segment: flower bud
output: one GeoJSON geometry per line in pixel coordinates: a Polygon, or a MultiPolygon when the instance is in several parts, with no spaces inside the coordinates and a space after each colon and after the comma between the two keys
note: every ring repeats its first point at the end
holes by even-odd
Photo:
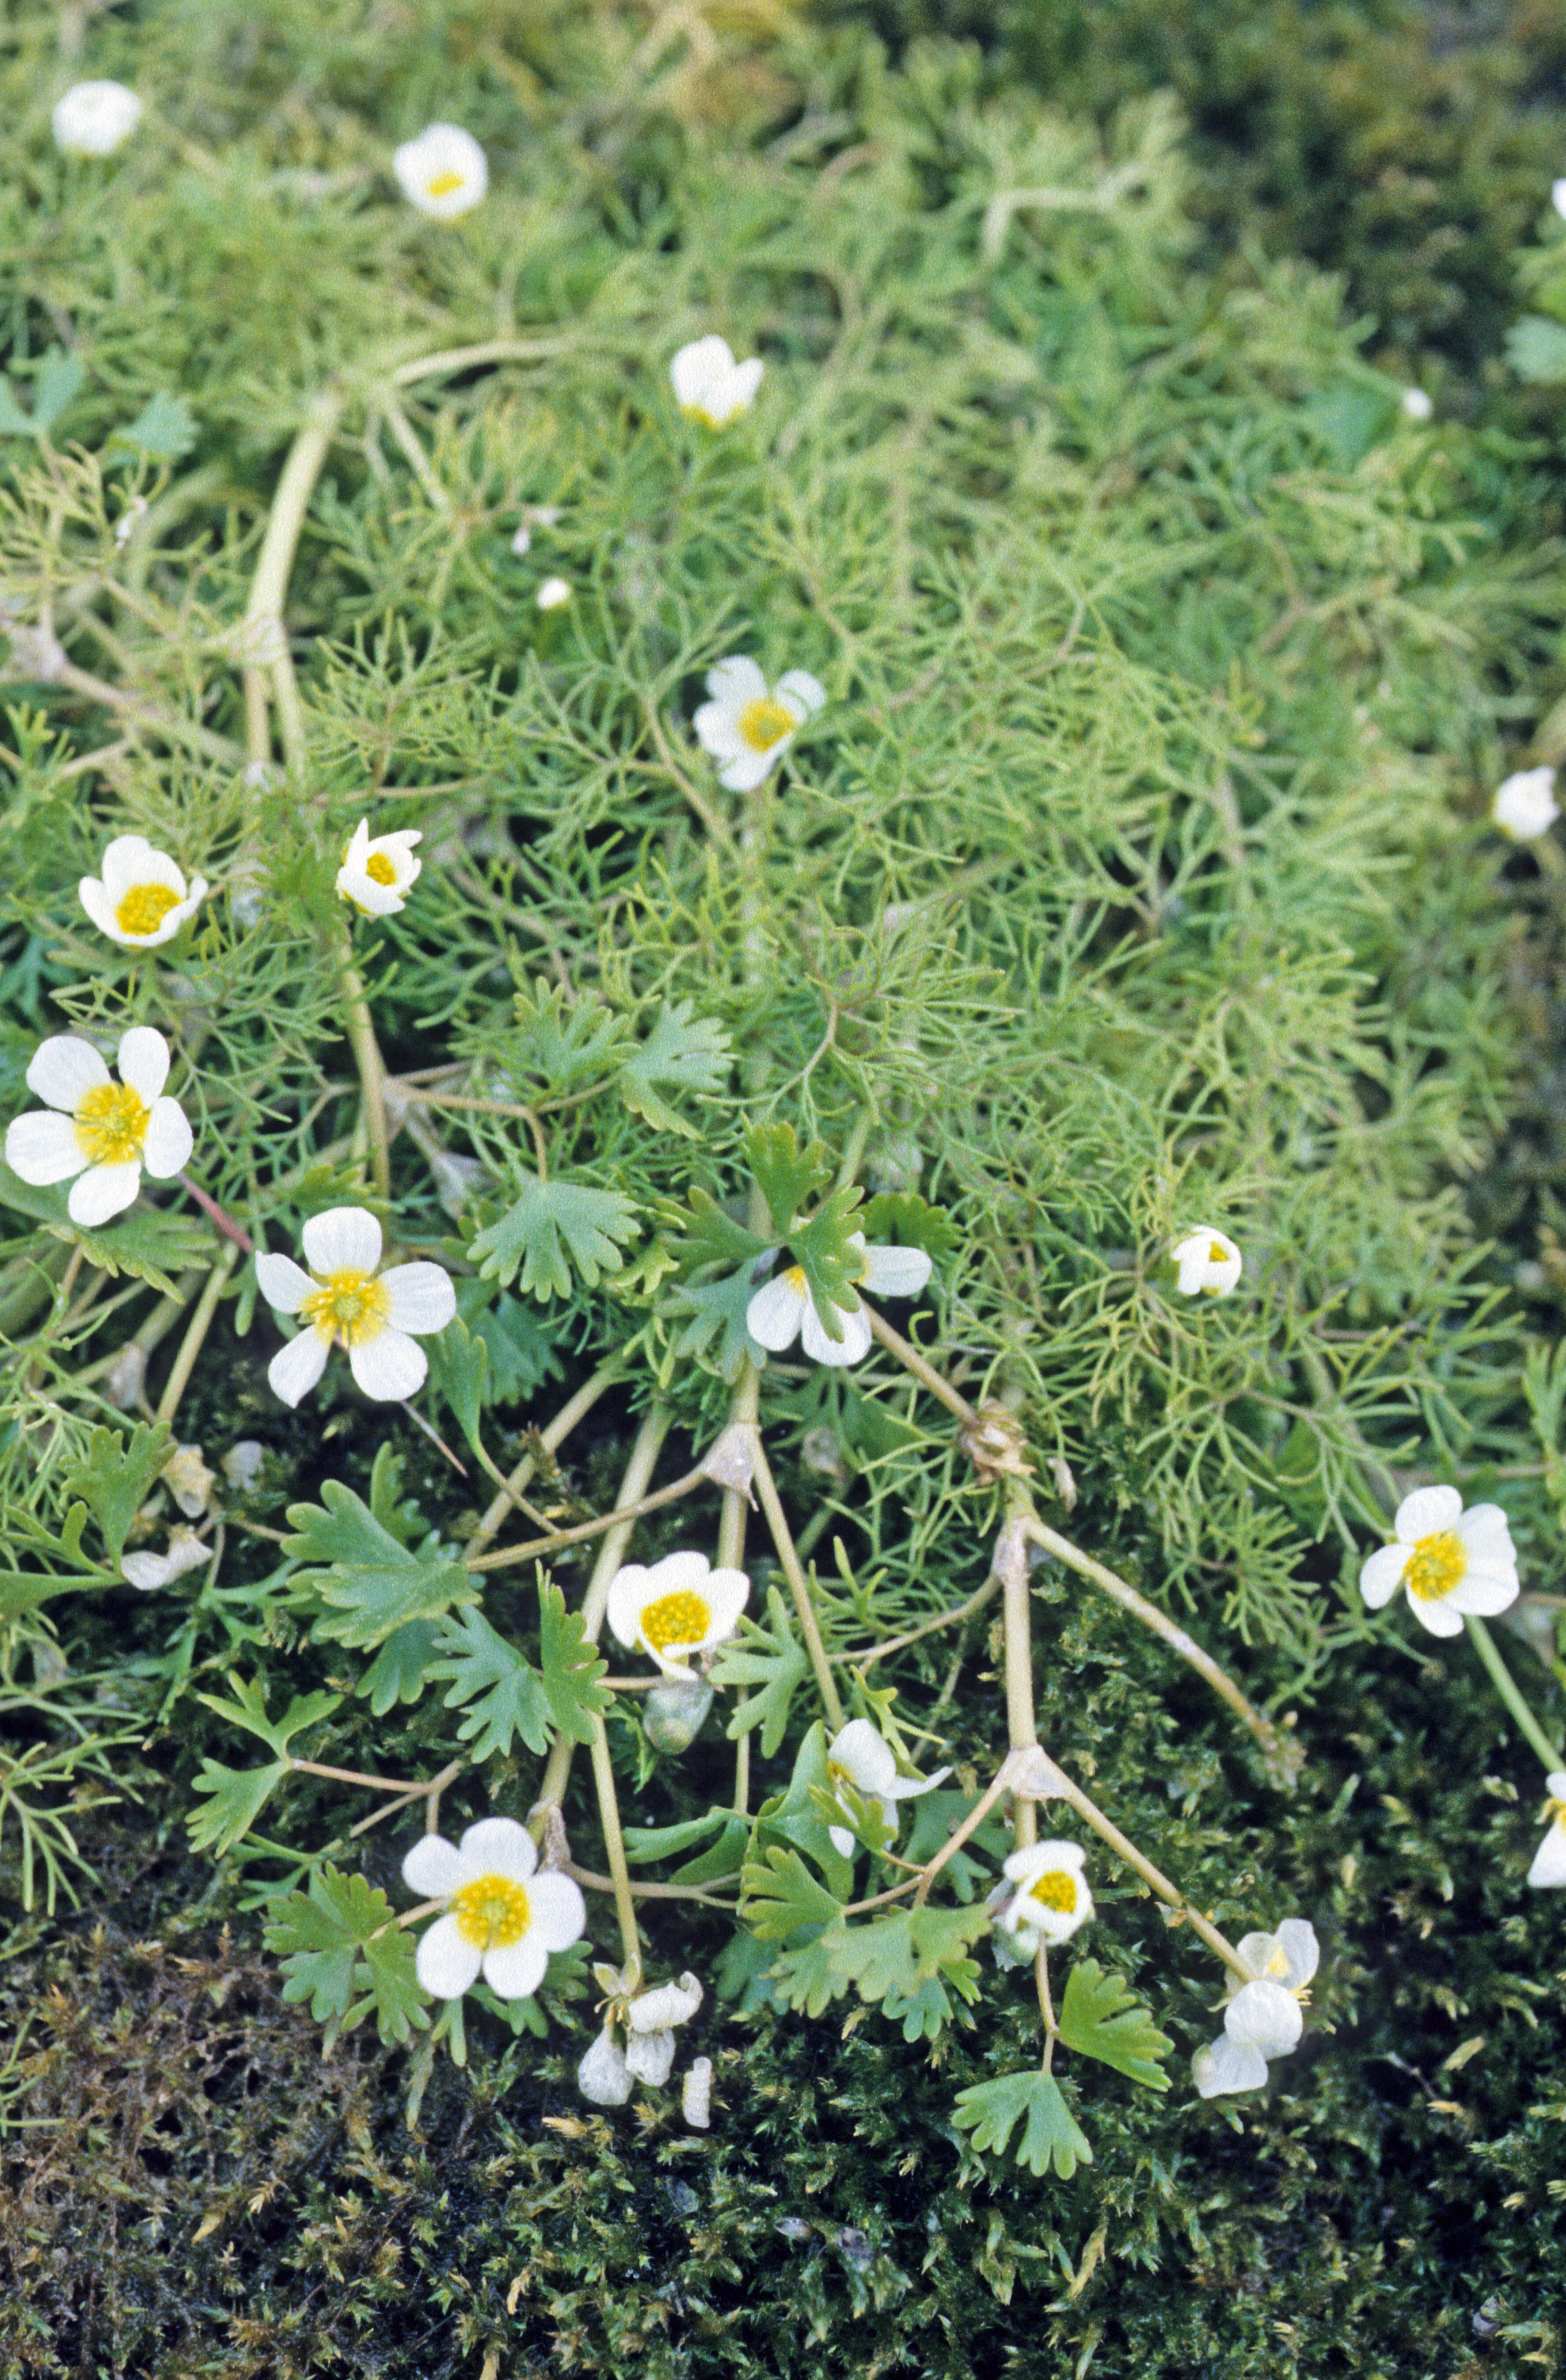
{"type": "Polygon", "coordinates": [[[658,1752],[678,1756],[687,1750],[698,1733],[714,1699],[713,1688],[701,1679],[686,1681],[668,1680],[660,1682],[647,1696],[643,1723],[648,1739],[658,1752]]]}

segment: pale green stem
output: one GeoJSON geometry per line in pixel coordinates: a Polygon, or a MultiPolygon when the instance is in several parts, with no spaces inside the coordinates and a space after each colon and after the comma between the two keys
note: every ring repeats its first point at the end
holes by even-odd
{"type": "Polygon", "coordinates": [[[1176,1888],[1050,1759],[1050,1795],[1066,1802],[1104,1841],[1147,1884],[1157,1896],[1188,1921],[1196,1934],[1244,1983],[1253,1980],[1233,1948],[1215,1926],[1188,1902],[1176,1888]]]}
{"type": "Polygon", "coordinates": [[[1493,1638],[1483,1619],[1467,1614],[1465,1622],[1468,1633],[1497,1690],[1523,1735],[1541,1758],[1548,1771],[1566,1768],[1566,1756],[1549,1739],[1507,1669],[1493,1638]]]}
{"type": "Polygon", "coordinates": [[[845,1724],[842,1704],[832,1679],[807,1580],[799,1560],[758,1432],[752,1442],[755,1483],[780,1563],[791,1590],[830,1730],[835,1735],[845,1724]]]}
{"type": "MultiPolygon", "coordinates": [[[[267,643],[282,633],[282,613],[294,559],[312,494],[343,411],[342,397],[324,391],[311,404],[309,420],[296,437],[278,482],[247,606],[243,634],[251,643],[267,643]]],[[[261,665],[248,662],[245,672],[248,739],[251,762],[267,761],[271,757],[266,736],[264,677],[269,675],[287,765],[296,774],[303,774],[308,758],[302,706],[285,638],[279,655],[261,665]]]]}
{"type": "MultiPolygon", "coordinates": [[[[740,1490],[723,1489],[716,1553],[716,1568],[737,1568],[743,1565],[748,1508],[747,1499],[740,1490]]],[[[759,1373],[747,1358],[744,1365],[730,1404],[729,1424],[755,1425],[759,1414],[759,1373]]],[[[742,1815],[747,1813],[750,1761],[750,1733],[747,1730],[737,1739],[734,1809],[742,1815]]]]}
{"type": "MultiPolygon", "coordinates": [[[[998,1542],[992,1567],[1002,1585],[1005,1684],[1009,1746],[1014,1752],[1037,1745],[1038,1738],[1031,1661],[1030,1603],[1025,1519],[1014,1512],[1008,1520],[998,1542]]],[[[1018,1850],[1029,1848],[1037,1839],[1037,1813],[1033,1801],[1018,1797],[1014,1803],[1014,1835],[1018,1850]]]]}
{"type": "Polygon", "coordinates": [[[391,1190],[389,1139],[384,1094],[385,1074],[362,979],[350,959],[346,959],[340,967],[339,981],[345,1003],[346,1030],[361,1084],[361,1111],[368,1141],[371,1170],[378,1194],[389,1200],[391,1190]]]}
{"type": "Polygon", "coordinates": [[[590,1753],[601,1826],[622,1940],[623,1963],[627,1966],[639,1960],[640,1941],[619,1817],[616,1794],[605,1726],[601,1718],[594,1721],[590,1753]]]}
{"type": "MultiPolygon", "coordinates": [[[[616,1376],[614,1366],[605,1366],[591,1376],[540,1435],[540,1442],[552,1455],[601,1396],[616,1376]]],[[[504,1491],[492,1501],[465,1549],[469,1557],[484,1548],[492,1539],[533,1476],[537,1466],[537,1457],[527,1454],[508,1477],[504,1491]]]]}
{"type": "Polygon", "coordinates": [[[155,1420],[171,1425],[217,1309],[220,1298],[241,1253],[237,1245],[230,1243],[208,1277],[207,1282],[189,1323],[157,1407],[155,1420]]]}

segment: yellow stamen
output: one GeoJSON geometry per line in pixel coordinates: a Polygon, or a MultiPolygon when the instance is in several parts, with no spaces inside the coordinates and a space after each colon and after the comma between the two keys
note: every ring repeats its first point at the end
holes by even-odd
{"type": "Polygon", "coordinates": [[[1068,1870],[1048,1870],[1036,1879],[1029,1888],[1029,1896],[1045,1907],[1065,1913],[1072,1913],[1076,1907],[1077,1892],[1076,1879],[1068,1870]]]}
{"type": "Polygon", "coordinates": [[[392,861],[382,852],[371,852],[365,862],[365,872],[371,880],[384,887],[393,887],[395,882],[395,870],[392,861]]]}
{"type": "Polygon", "coordinates": [[[450,170],[432,177],[427,184],[427,197],[439,198],[451,194],[463,187],[464,177],[459,172],[450,170]]]}
{"type": "Polygon", "coordinates": [[[178,905],[179,894],[164,883],[145,883],[132,888],[121,900],[115,909],[115,922],[121,932],[140,936],[152,934],[158,929],[170,909],[178,905]]]}
{"type": "Polygon", "coordinates": [[[1224,1264],[1230,1261],[1230,1252],[1217,1242],[1209,1242],[1209,1261],[1219,1264],[1224,1264]]]}
{"type": "Polygon", "coordinates": [[[484,1949],[512,1947],[525,1937],[530,1923],[530,1900],[522,1885],[498,1875],[485,1875],[462,1887],[453,1897],[450,1907],[464,1938],[484,1949]]]}
{"type": "Polygon", "coordinates": [[[783,737],[792,734],[799,723],[783,705],[769,698],[758,698],[746,705],[739,714],[736,723],[741,738],[758,753],[769,750],[783,737]]]}
{"type": "Polygon", "coordinates": [[[138,1160],[140,1156],[150,1119],[150,1110],[131,1086],[107,1083],[88,1091],[77,1109],[73,1119],[79,1148],[91,1165],[116,1165],[138,1160]]]}
{"type": "Polygon", "coordinates": [[[1424,1599],[1437,1599],[1449,1594],[1463,1580],[1468,1566],[1467,1549],[1456,1531],[1442,1531],[1418,1539],[1403,1575],[1410,1595],[1424,1599]]]}
{"type": "Polygon", "coordinates": [[[709,1629],[711,1616],[710,1605],[697,1593],[687,1590],[668,1594],[644,1608],[639,1623],[645,1641],[658,1653],[673,1645],[686,1648],[700,1645],[709,1629]]]}
{"type": "Polygon", "coordinates": [[[349,1269],[322,1278],[316,1293],[305,1300],[300,1309],[302,1319],[329,1339],[334,1336],[349,1348],[378,1336],[388,1323],[389,1301],[384,1286],[370,1274],[349,1269]]]}
{"type": "Polygon", "coordinates": [[[803,1268],[795,1265],[786,1270],[783,1278],[787,1285],[795,1292],[804,1292],[807,1287],[806,1276],[803,1268]]]}
{"type": "Polygon", "coordinates": [[[682,405],[681,410],[685,418],[698,422],[709,430],[716,431],[725,426],[724,422],[716,418],[705,407],[698,404],[682,405]]]}

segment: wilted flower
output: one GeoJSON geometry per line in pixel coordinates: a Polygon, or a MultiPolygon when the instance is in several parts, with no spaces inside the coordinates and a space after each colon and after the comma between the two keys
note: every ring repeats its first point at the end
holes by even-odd
{"type": "Polygon", "coordinates": [[[1557,772],[1554,767],[1547,765],[1509,775],[1496,790],[1491,802],[1491,821],[1515,841],[1530,841],[1546,832],[1560,814],[1553,795],[1557,772]]]}
{"type": "Polygon", "coordinates": [[[246,1439],[235,1442],[221,1458],[221,1468],[231,1488],[241,1493],[248,1493],[256,1486],[265,1463],[267,1450],[261,1440],[246,1439]]]}
{"type": "Polygon", "coordinates": [[[1003,1863],[1002,1875],[1020,1888],[995,1920],[1018,1946],[1031,1951],[1041,1943],[1051,1945],[1066,1942],[1094,1913],[1094,1904],[1084,1876],[1086,1852],[1074,1842],[1051,1839],[1014,1852],[1003,1863]]]}
{"type": "Polygon", "coordinates": [[[402,830],[370,838],[367,820],[361,820],[345,849],[343,861],[335,879],[335,888],[340,897],[364,916],[387,916],[400,911],[406,905],[406,895],[421,871],[422,861],[413,856],[413,846],[423,839],[420,830],[402,830]]]}
{"type": "Polygon", "coordinates": [[[143,103],[131,89],[114,79],[97,79],[77,84],[66,92],[53,110],[52,128],[56,146],[67,154],[104,157],[118,149],[136,128],[143,113],[143,103]]]}
{"type": "Polygon", "coordinates": [[[666,1677],[689,1680],[697,1676],[686,1657],[707,1653],[733,1634],[748,1597],[748,1578],[737,1569],[711,1569],[705,1554],[677,1551],[649,1567],[630,1564],[620,1569],[610,1585],[607,1605],[608,1624],[621,1645],[648,1653],[666,1677]]]}
{"type": "Polygon", "coordinates": [[[624,2010],[626,2036],[625,2057],[628,2071],[636,2080],[660,2087],[669,2080],[675,2052],[674,2027],[689,2021],[702,2004],[703,1989],[696,1974],[686,1972],[676,1982],[655,1987],[630,1999],[624,2010]]]}
{"type": "Polygon", "coordinates": [[[580,2060],[577,2071],[577,2085],[583,2096],[594,2104],[613,2107],[623,2106],[630,2095],[634,2078],[612,2026],[607,2024],[580,2060]]]}
{"type": "Polygon", "coordinates": [[[440,1835],[425,1835],[406,1856],[402,1870],[406,1885],[423,1897],[445,1900],[446,1912],[421,1936],[415,1967],[420,1985],[434,1997],[452,1999],[469,1989],[480,1974],[503,1999],[531,1996],[543,1980],[550,1953],[565,1950],[585,1933],[587,1919],[583,1896],[574,1880],[552,1869],[537,1874],[537,1851],[526,1828],[507,1816],[491,1816],[467,1828],[457,1846],[440,1835]]]}
{"type": "Polygon", "coordinates": [[[738,364],[727,342],[721,335],[711,334],[681,347],[671,359],[670,379],[683,413],[716,431],[751,406],[763,377],[763,361],[756,357],[738,364]]]}
{"type": "Polygon", "coordinates": [[[1557,1770],[1547,1775],[1546,1832],[1537,1848],[1525,1881],[1532,1887],[1545,1888],[1566,1886],[1566,1771],[1557,1770]]]}
{"type": "Polygon", "coordinates": [[[1486,1503],[1463,1510],[1459,1491],[1449,1486],[1418,1488],[1399,1505],[1394,1519],[1395,1542],[1374,1552],[1361,1568],[1360,1588],[1365,1603],[1377,1609],[1388,1603],[1401,1584],[1406,1590],[1411,1607],[1426,1630],[1444,1638],[1463,1633],[1463,1614],[1491,1617],[1509,1608],[1520,1593],[1516,1561],[1505,1512],[1497,1505],[1486,1503]]]}
{"type": "MultiPolygon", "coordinates": [[[[878,1803],[891,1840],[898,1832],[898,1801],[922,1796],[941,1784],[951,1772],[945,1766],[926,1779],[899,1775],[893,1752],[870,1721],[863,1718],[848,1722],[831,1742],[827,1761],[829,1779],[835,1785],[849,1785],[864,1801],[878,1803]]],[[[832,1842],[843,1856],[851,1856],[857,1844],[852,1830],[834,1826],[829,1829],[832,1842]]]]}
{"type": "Polygon", "coordinates": [[[682,2080],[682,2115],[685,2122],[690,2129],[704,2130],[710,2128],[710,2103],[712,2074],[712,2061],[709,2057],[696,2058],[682,2080]]]}
{"type": "MultiPolygon", "coordinates": [[[[747,1310],[747,1329],[753,1341],[771,1353],[782,1352],[800,1337],[805,1354],[826,1366],[841,1367],[859,1362],[871,1345],[870,1325],[856,1297],[852,1306],[832,1305],[842,1335],[835,1341],[830,1336],[811,1297],[803,1268],[792,1266],[762,1285],[750,1299],[747,1310]]],[[[876,1294],[906,1297],[921,1293],[930,1276],[933,1260],[921,1249],[881,1245],[867,1246],[863,1233],[855,1232],[847,1243],[859,1257],[856,1284],[876,1294]]]]}
{"type": "Polygon", "coordinates": [[[115,1057],[122,1081],[115,1085],[102,1056],[88,1041],[73,1036],[52,1037],[41,1044],[26,1073],[27,1085],[54,1112],[29,1112],[14,1120],[6,1131],[6,1161],[21,1180],[37,1186],[73,1180],[67,1208],[73,1222],[91,1229],[129,1208],[139,1192],[142,1169],[157,1180],[178,1174],[191,1155],[194,1135],[177,1101],[162,1094],[171,1061],[168,1043],[156,1029],[139,1026],[122,1036],[115,1057]]]}
{"type": "Polygon", "coordinates": [[[731,791],[749,791],[759,785],[790,745],[798,729],[827,702],[826,690],[808,671],[788,670],[771,692],[759,665],[749,657],[732,657],[716,664],[706,676],[710,699],[696,710],[692,725],[704,749],[723,763],[718,782],[731,791]]]}
{"type": "Polygon", "coordinates": [[[322,1377],[334,1339],[346,1347],[355,1381],[366,1395],[382,1401],[405,1399],[415,1392],[427,1378],[428,1359],[414,1339],[443,1330],[455,1313],[455,1292],[444,1269],[430,1261],[412,1262],[378,1272],[382,1248],[382,1226],[373,1215],[361,1208],[343,1206],[308,1219],[301,1234],[309,1273],[285,1256],[263,1252],[255,1257],[259,1288],[276,1312],[298,1315],[306,1327],[272,1359],[267,1377],[275,1394],[293,1407],[322,1377]]]}
{"type": "Polygon", "coordinates": [[[152,948],[170,941],[195,911],[208,892],[207,880],[199,876],[188,882],[177,864],[139,834],[115,837],[104,848],[99,878],[83,877],[78,888],[81,904],[91,922],[111,940],[128,948],[152,948]]]}
{"type": "Polygon", "coordinates": [[[544,580],[538,589],[536,599],[537,607],[541,611],[549,611],[560,608],[570,601],[572,591],[569,582],[562,577],[554,576],[544,580]]]}
{"type": "Polygon", "coordinates": [[[171,1531],[165,1554],[160,1555],[146,1551],[131,1552],[122,1555],[121,1573],[127,1582],[144,1592],[166,1587],[176,1577],[192,1569],[206,1565],[212,1559],[212,1549],[187,1526],[176,1524],[171,1531]]]}
{"type": "Polygon", "coordinates": [[[1255,1933],[1244,1937],[1236,1949],[1249,1980],[1238,1985],[1232,1979],[1222,2036],[1197,2052],[1193,2059],[1193,2079],[1200,2096],[1227,2095],[1260,2087],[1266,2082],[1268,2060],[1292,2052],[1301,2039],[1304,2026],[1302,2002],[1318,1964],[1319,1951],[1314,1929],[1307,1920],[1285,1920],[1273,1934],[1255,1933]]]}
{"type": "Polygon", "coordinates": [[[1177,1290],[1187,1297],[1201,1293],[1219,1298],[1232,1293],[1243,1270],[1243,1258],[1237,1245],[1222,1232],[1205,1225],[1173,1245],[1169,1253],[1177,1267],[1177,1290]]]}
{"type": "Polygon", "coordinates": [[[394,173],[406,199],[419,212],[439,219],[453,219],[474,208],[484,197],[488,187],[487,161],[482,148],[468,131],[453,125],[438,122],[395,150],[392,160],[394,173]]]}
{"type": "Polygon", "coordinates": [[[160,1476],[171,1492],[177,1506],[188,1519],[199,1519],[206,1513],[216,1476],[205,1463],[200,1444],[181,1444],[176,1446],[164,1465],[160,1476]]]}

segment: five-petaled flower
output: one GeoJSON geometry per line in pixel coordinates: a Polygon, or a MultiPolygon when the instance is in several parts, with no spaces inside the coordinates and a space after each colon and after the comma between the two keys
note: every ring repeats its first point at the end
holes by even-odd
{"type": "Polygon", "coordinates": [[[6,1132],[6,1161],[21,1180],[37,1186],[72,1180],[67,1208],[71,1220],[88,1229],[103,1223],[133,1204],[143,1169],[156,1180],[178,1175],[191,1155],[194,1135],[177,1101],[163,1094],[170,1065],[169,1044],[155,1028],[137,1026],[122,1036],[115,1057],[121,1079],[116,1085],[97,1049],[76,1036],[52,1037],[41,1044],[27,1070],[26,1082],[50,1111],[30,1111],[13,1120],[6,1132]]]}
{"type": "Polygon", "coordinates": [[[64,94],[53,111],[52,127],[56,146],[65,153],[87,156],[105,156],[118,149],[136,128],[143,113],[143,103],[128,87],[114,79],[98,79],[77,84],[64,94]]]}
{"type": "Polygon", "coordinates": [[[1064,1840],[1048,1840],[1012,1852],[1003,1863],[1002,1875],[1019,1888],[995,1919],[1016,1947],[1030,1953],[1039,1946],[1064,1943],[1094,1914],[1094,1906],[1084,1873],[1086,1853],[1080,1846],[1064,1840]]]}
{"type": "Polygon", "coordinates": [[[622,1646],[645,1651],[666,1676],[686,1681],[698,1676],[688,1657],[708,1653],[733,1634],[750,1592],[747,1574],[736,1569],[711,1569],[705,1554],[677,1551],[650,1566],[626,1565],[616,1572],[608,1593],[607,1616],[611,1630],[622,1646]]]}
{"type": "Polygon", "coordinates": [[[1191,2064],[1196,2089],[1203,2098],[1236,2094],[1263,2086],[1268,2079],[1268,2060],[1288,2054],[1299,2044],[1304,2029],[1302,2003],[1320,1959],[1316,1934],[1308,1920],[1285,1920],[1273,1934],[1255,1933],[1243,1937],[1236,1952],[1249,1980],[1237,1985],[1232,1977],[1223,2035],[1196,2052],[1191,2064]]]}
{"type": "MultiPolygon", "coordinates": [[[[878,1803],[891,1840],[895,1839],[899,1823],[897,1804],[903,1799],[917,1798],[935,1789],[952,1772],[945,1767],[925,1779],[904,1777],[898,1772],[894,1754],[872,1723],[862,1717],[847,1723],[832,1741],[827,1756],[828,1777],[834,1789],[847,1785],[866,1802],[878,1803]]],[[[833,1845],[846,1858],[856,1849],[856,1839],[849,1828],[833,1826],[829,1830],[833,1845]]]]}
{"type": "Polygon", "coordinates": [[[487,160],[480,143],[464,128],[438,122],[395,150],[392,170],[406,199],[420,212],[440,219],[453,219],[471,210],[484,198],[488,186],[487,160]]]}
{"type": "Polygon", "coordinates": [[[437,1834],[425,1835],[403,1861],[403,1880],[414,1892],[446,1902],[445,1910],[420,1937],[416,1959],[417,1980],[433,1997],[449,1999],[467,1992],[480,1976],[504,2000],[530,1997],[543,1980],[550,1954],[569,1949],[586,1932],[586,1909],[581,1891],[571,1878],[554,1870],[537,1871],[537,1851],[526,1828],[508,1816],[491,1816],[467,1827],[458,1845],[437,1834]]]}
{"type": "Polygon", "coordinates": [[[423,839],[420,830],[402,830],[370,838],[368,821],[361,819],[344,851],[343,861],[334,879],[338,896],[364,916],[388,916],[403,910],[409,889],[421,872],[422,862],[413,856],[413,847],[423,839]]]}
{"type": "Polygon", "coordinates": [[[355,1381],[368,1397],[382,1401],[407,1399],[427,1378],[428,1359],[414,1339],[442,1331],[455,1314],[455,1293],[449,1275],[433,1262],[417,1261],[379,1271],[383,1239],[379,1220],[366,1209],[344,1206],[321,1212],[305,1221],[301,1237],[309,1272],[285,1256],[262,1252],[255,1259],[260,1291],[277,1312],[299,1316],[305,1327],[272,1358],[268,1381],[282,1401],[293,1407],[322,1378],[334,1340],[346,1347],[355,1381]]]}
{"type": "Polygon", "coordinates": [[[1240,1249],[1229,1236],[1214,1228],[1203,1226],[1175,1244],[1169,1252],[1177,1268],[1177,1289],[1181,1294],[1222,1297],[1232,1293],[1241,1276],[1244,1263],[1240,1249]]]}
{"type": "Polygon", "coordinates": [[[1491,802],[1491,821],[1514,841],[1531,841],[1547,832],[1560,814],[1554,795],[1557,772],[1553,766],[1546,765],[1509,775],[1497,788],[1491,802]]]}
{"type": "Polygon", "coordinates": [[[727,342],[719,334],[710,334],[679,348],[670,362],[670,379],[684,415],[714,431],[721,430],[752,405],[763,375],[764,365],[759,357],[737,363],[727,342]]]}
{"type": "Polygon", "coordinates": [[[139,834],[115,837],[104,847],[99,878],[84,877],[78,887],[81,904],[91,922],[111,940],[128,948],[152,948],[168,942],[196,910],[207,893],[207,880],[199,876],[188,881],[176,862],[139,834]]]}
{"type": "Polygon", "coordinates": [[[1555,1770],[1547,1775],[1546,1831],[1536,1850],[1525,1881],[1532,1887],[1544,1888],[1566,1886],[1566,1771],[1555,1770]]]}
{"type": "Polygon", "coordinates": [[[1495,1504],[1480,1504],[1464,1511],[1459,1492],[1449,1486],[1421,1488],[1403,1500],[1394,1515],[1395,1542],[1374,1552],[1362,1566],[1359,1587],[1365,1602],[1375,1609],[1383,1607],[1402,1585],[1414,1612],[1430,1633],[1447,1638],[1463,1633],[1463,1614],[1491,1617],[1508,1609],[1520,1593],[1516,1560],[1504,1511],[1495,1504]]]}
{"type": "MultiPolygon", "coordinates": [[[[802,1267],[792,1266],[763,1284],[750,1299],[747,1310],[747,1329],[752,1340],[768,1352],[780,1353],[800,1337],[805,1354],[823,1365],[840,1367],[858,1363],[869,1350],[872,1337],[869,1321],[856,1296],[852,1306],[832,1304],[840,1336],[833,1340],[815,1305],[802,1267]]],[[[863,1234],[855,1232],[847,1243],[859,1257],[856,1284],[876,1294],[905,1297],[919,1294],[931,1276],[932,1261],[927,1251],[892,1245],[867,1245],[863,1234]]]]}
{"type": "Polygon", "coordinates": [[[718,662],[707,675],[708,700],[694,714],[693,726],[702,747],[723,764],[718,782],[731,791],[749,791],[759,786],[788,747],[799,728],[826,704],[826,690],[811,674],[800,669],[788,670],[771,691],[759,665],[749,657],[735,656],[718,662]]]}

